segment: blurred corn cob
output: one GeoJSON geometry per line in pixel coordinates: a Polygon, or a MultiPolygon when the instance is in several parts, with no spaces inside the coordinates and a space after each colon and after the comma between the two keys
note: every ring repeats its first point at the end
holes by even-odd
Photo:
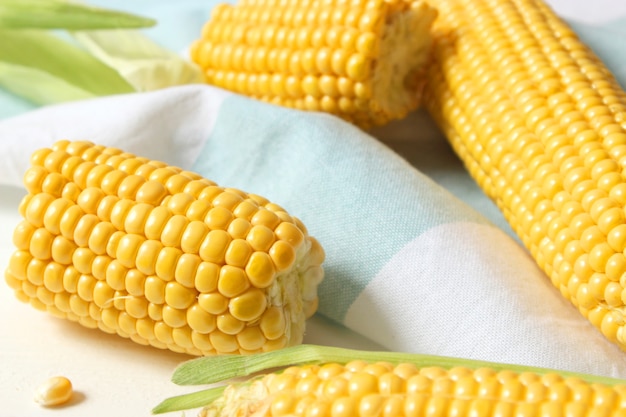
{"type": "Polygon", "coordinates": [[[13,239],[17,249],[10,259],[5,279],[18,298],[52,314],[131,339],[138,343],[195,355],[259,352],[301,343],[306,320],[317,309],[317,287],[323,276],[324,251],[299,220],[265,198],[230,188],[223,188],[195,173],[110,148],[86,142],[59,141],[51,147],[36,151],[24,179],[27,194],[19,207],[24,220],[16,227],[13,239]]]}
{"type": "Polygon", "coordinates": [[[434,62],[429,69],[424,103],[478,183],[497,204],[521,239],[561,293],[609,339],[626,349],[625,313],[626,309],[626,217],[624,212],[626,201],[626,95],[604,64],[542,0],[429,0],[440,12],[434,28],[436,41],[434,62]]]}
{"type": "Polygon", "coordinates": [[[241,0],[236,5],[221,4],[215,8],[199,39],[191,49],[191,58],[201,66],[209,83],[268,102],[293,108],[329,112],[364,127],[384,124],[391,120],[401,118],[417,107],[424,78],[424,66],[428,61],[431,42],[430,27],[436,15],[436,11],[421,0],[241,0]]]}

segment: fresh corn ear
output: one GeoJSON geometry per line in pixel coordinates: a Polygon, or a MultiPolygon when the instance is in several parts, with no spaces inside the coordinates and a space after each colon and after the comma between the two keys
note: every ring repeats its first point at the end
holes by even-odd
{"type": "Polygon", "coordinates": [[[419,105],[419,97],[424,78],[423,73],[431,43],[430,28],[437,12],[421,0],[241,0],[234,5],[222,4],[216,7],[204,28],[201,37],[191,48],[192,59],[203,69],[208,83],[258,99],[287,107],[332,113],[363,127],[381,125],[404,116],[419,105]]]}
{"type": "Polygon", "coordinates": [[[564,296],[609,339],[626,350],[625,315],[626,311],[626,171],[626,95],[607,68],[561,19],[540,0],[429,0],[440,12],[434,27],[436,41],[434,61],[429,70],[424,102],[475,180],[497,204],[539,265],[564,296]]]}
{"type": "Polygon", "coordinates": [[[173,397],[162,402],[153,411],[158,413],[202,406],[201,417],[323,416],[336,417],[412,417],[433,416],[488,417],[523,416],[529,417],[622,416],[626,402],[626,381],[589,375],[569,373],[546,369],[423,355],[388,352],[371,352],[310,345],[301,345],[277,352],[241,357],[221,357],[203,358],[182,364],[176,371],[173,379],[196,384],[217,382],[266,370],[271,373],[258,375],[189,395],[173,397]]]}
{"type": "Polygon", "coordinates": [[[18,298],[52,314],[131,339],[138,343],[195,355],[260,352],[301,343],[306,319],[317,309],[317,287],[323,277],[324,251],[299,220],[265,198],[230,188],[223,188],[195,173],[110,148],[86,142],[59,141],[50,148],[40,149],[31,156],[32,165],[25,174],[24,183],[28,192],[19,208],[23,220],[15,229],[13,240],[16,247],[6,271],[6,280],[18,298]]]}

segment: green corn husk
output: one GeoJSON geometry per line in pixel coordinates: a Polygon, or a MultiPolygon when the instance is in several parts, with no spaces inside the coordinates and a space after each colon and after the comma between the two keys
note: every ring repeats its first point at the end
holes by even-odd
{"type": "Polygon", "coordinates": [[[133,29],[155,25],[155,20],[126,13],[83,5],[62,0],[0,0],[0,87],[37,105],[44,105],[109,95],[155,90],[176,85],[203,82],[202,74],[196,65],[155,43],[140,31],[133,29]],[[50,28],[67,30],[69,35],[46,30],[50,28]]]}
{"type": "Polygon", "coordinates": [[[155,26],[156,20],[127,13],[100,8],[59,0],[0,0],[0,28],[9,29],[58,29],[77,30],[123,28],[141,28],[155,26]]]}
{"type": "Polygon", "coordinates": [[[35,30],[0,30],[0,37],[4,40],[0,49],[0,86],[39,105],[78,99],[113,94],[129,93],[134,91],[133,87],[114,70],[101,62],[85,51],[45,31],[35,30]]]}
{"type": "Polygon", "coordinates": [[[72,32],[72,35],[82,47],[102,62],[113,68],[137,91],[151,91],[171,86],[196,83],[200,83],[204,80],[198,65],[184,59],[177,54],[162,47],[138,31],[126,30],[98,30],[96,31],[88,31],[72,32]]]}

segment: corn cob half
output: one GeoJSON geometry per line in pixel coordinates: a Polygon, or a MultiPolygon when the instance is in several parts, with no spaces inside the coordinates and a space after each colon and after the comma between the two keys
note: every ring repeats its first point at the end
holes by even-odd
{"type": "Polygon", "coordinates": [[[216,7],[204,28],[201,37],[191,48],[191,57],[203,69],[208,83],[272,103],[298,109],[329,112],[364,127],[383,124],[403,116],[418,106],[424,68],[431,44],[430,27],[437,12],[421,0],[242,0],[234,5],[222,4],[216,7]]]}
{"type": "Polygon", "coordinates": [[[15,229],[13,240],[16,247],[5,274],[7,282],[18,298],[52,314],[131,339],[138,343],[195,355],[256,352],[276,349],[301,342],[306,319],[317,309],[317,286],[323,278],[323,250],[315,238],[310,236],[301,221],[261,196],[219,186],[195,173],[110,148],[86,142],[59,141],[51,147],[38,150],[31,157],[32,165],[25,174],[24,183],[28,192],[18,209],[24,219],[15,229]]]}
{"type": "Polygon", "coordinates": [[[425,104],[478,184],[497,204],[539,265],[563,295],[609,339],[625,350],[626,276],[626,180],[626,94],[600,60],[554,12],[540,0],[430,0],[440,13],[435,26],[436,50],[425,93],[425,104]]]}
{"type": "Polygon", "coordinates": [[[202,406],[201,417],[323,416],[336,417],[418,417],[435,416],[486,417],[623,416],[626,409],[626,386],[622,380],[546,369],[433,356],[392,352],[370,352],[311,345],[302,345],[276,352],[236,358],[230,357],[203,358],[182,364],[174,373],[173,380],[181,384],[211,383],[226,380],[226,385],[165,400],[154,409],[155,413],[202,406]],[[248,380],[228,381],[229,378],[244,376],[258,372],[248,380]],[[243,373],[234,370],[243,368],[251,370],[243,373]],[[271,373],[257,373],[267,370],[271,373]]]}

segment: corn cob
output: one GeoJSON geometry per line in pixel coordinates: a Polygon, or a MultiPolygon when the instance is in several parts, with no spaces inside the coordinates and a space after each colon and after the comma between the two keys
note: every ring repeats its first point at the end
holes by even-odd
{"type": "Polygon", "coordinates": [[[190,399],[189,394],[165,400],[154,409],[157,413],[197,406],[202,407],[201,417],[291,416],[372,417],[418,417],[425,416],[490,417],[523,416],[527,417],[622,416],[626,410],[626,381],[589,375],[561,372],[554,370],[441,357],[391,352],[369,352],[310,345],[300,345],[283,351],[237,358],[213,357],[185,363],[176,370],[173,379],[183,384],[218,382],[226,378],[239,377],[252,372],[238,373],[229,370],[245,367],[260,371],[271,369],[271,373],[263,374],[196,393],[190,399]]]}
{"type": "Polygon", "coordinates": [[[191,47],[191,57],[203,69],[208,83],[265,101],[293,108],[332,113],[363,127],[384,124],[393,119],[400,118],[418,106],[424,68],[431,43],[430,27],[437,13],[422,0],[326,0],[320,2],[309,0],[241,0],[236,5],[222,4],[217,6],[203,29],[201,38],[191,47]]]}
{"type": "Polygon", "coordinates": [[[138,343],[195,355],[208,355],[224,353],[247,353],[276,349],[301,342],[306,319],[317,309],[317,286],[323,277],[323,250],[299,220],[261,196],[219,186],[195,173],[110,148],[86,142],[59,141],[52,146],[34,152],[23,182],[28,192],[19,208],[23,220],[15,229],[13,240],[16,247],[5,274],[7,282],[18,298],[52,314],[131,339],[138,343]]]}
{"type": "Polygon", "coordinates": [[[478,184],[496,203],[539,265],[547,274],[556,288],[609,339],[626,349],[626,333],[624,329],[626,292],[626,225],[625,221],[626,185],[624,174],[626,147],[626,95],[609,71],[598,58],[554,12],[540,0],[430,0],[439,11],[439,18],[434,25],[436,43],[433,63],[429,69],[424,103],[478,184]]]}

